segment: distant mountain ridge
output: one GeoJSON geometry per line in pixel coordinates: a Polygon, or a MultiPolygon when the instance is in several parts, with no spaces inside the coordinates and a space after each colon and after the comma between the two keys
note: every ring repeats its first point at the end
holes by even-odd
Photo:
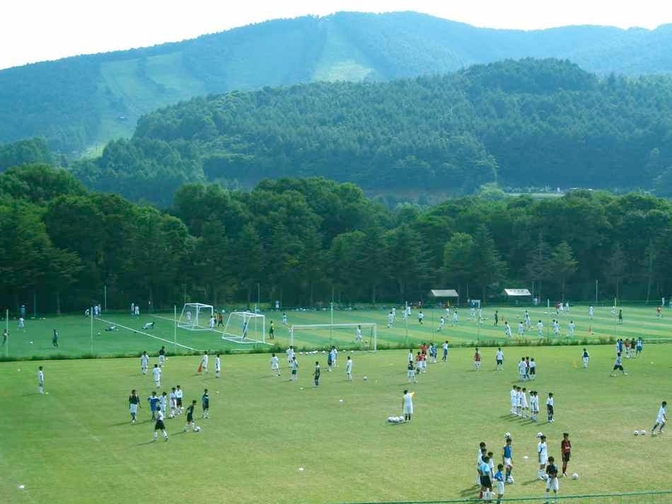
{"type": "Polygon", "coordinates": [[[535,31],[499,30],[481,28],[411,12],[382,14],[340,13],[321,18],[312,16],[265,22],[185,41],[126,51],[75,57],[0,71],[0,143],[38,136],[44,137],[52,149],[67,154],[76,154],[114,138],[131,136],[137,120],[143,115],[158,108],[202,95],[318,81],[383,81],[401,78],[448,73],[475,64],[526,57],[569,59],[587,70],[600,74],[614,73],[627,75],[672,73],[672,25],[664,25],[655,30],[636,29],[624,30],[612,27],[580,26],[535,31]]]}

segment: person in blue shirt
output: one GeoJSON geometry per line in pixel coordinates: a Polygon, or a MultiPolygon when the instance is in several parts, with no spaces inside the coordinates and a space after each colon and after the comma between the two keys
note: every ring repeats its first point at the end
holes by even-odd
{"type": "Polygon", "coordinates": [[[503,466],[506,471],[506,483],[513,483],[513,479],[511,475],[513,466],[512,463],[512,441],[511,437],[507,436],[506,440],[506,444],[503,448],[503,466]]]}
{"type": "Polygon", "coordinates": [[[479,498],[483,498],[484,493],[492,491],[492,484],[490,474],[491,474],[489,462],[489,459],[486,454],[482,459],[479,465],[479,471],[481,488],[479,498]]]}
{"type": "Polygon", "coordinates": [[[151,418],[152,420],[156,420],[156,414],[159,409],[160,398],[157,396],[155,391],[153,391],[151,396],[148,398],[149,406],[150,404],[151,418]]]}
{"type": "Polygon", "coordinates": [[[494,476],[496,483],[497,504],[500,504],[505,492],[505,488],[504,477],[502,473],[502,469],[504,468],[504,464],[498,464],[497,471],[494,476]]]}
{"type": "Polygon", "coordinates": [[[636,343],[636,354],[637,358],[641,353],[643,348],[643,342],[642,338],[638,338],[637,342],[636,343]]]}

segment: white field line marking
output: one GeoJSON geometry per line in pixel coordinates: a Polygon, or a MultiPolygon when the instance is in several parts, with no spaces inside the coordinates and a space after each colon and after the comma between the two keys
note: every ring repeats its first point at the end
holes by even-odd
{"type": "Polygon", "coordinates": [[[180,347],[193,351],[198,351],[197,349],[178,343],[150,334],[146,332],[128,327],[121,324],[99,318],[95,319],[108,324],[117,326],[121,328],[135,332],[157,340],[171,344],[174,344],[180,347]]]}

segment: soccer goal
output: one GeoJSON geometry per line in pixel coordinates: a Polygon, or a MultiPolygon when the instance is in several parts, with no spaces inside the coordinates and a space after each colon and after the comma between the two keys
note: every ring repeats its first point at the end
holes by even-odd
{"type": "Polygon", "coordinates": [[[201,331],[210,330],[209,323],[214,314],[214,309],[212,305],[197,303],[185,303],[177,323],[178,328],[194,331],[201,331]]]}
{"type": "Polygon", "coordinates": [[[248,344],[266,343],[266,327],[264,315],[252,312],[230,312],[222,335],[222,339],[237,343],[248,344]]]}
{"type": "Polygon", "coordinates": [[[340,349],[356,349],[372,351],[377,351],[377,323],[343,323],[341,324],[298,324],[290,327],[290,345],[311,350],[316,350],[334,346],[340,349]]]}

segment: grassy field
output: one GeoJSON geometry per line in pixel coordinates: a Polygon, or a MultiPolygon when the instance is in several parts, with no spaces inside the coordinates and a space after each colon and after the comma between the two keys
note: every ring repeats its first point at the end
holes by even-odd
{"type": "MultiPolygon", "coordinates": [[[[643,337],[645,341],[672,341],[672,312],[665,311],[662,318],[658,318],[654,307],[623,307],[624,322],[620,325],[607,307],[596,308],[594,319],[589,319],[587,306],[574,307],[569,314],[556,315],[555,310],[548,311],[544,308],[529,309],[533,328],[522,338],[517,337],[517,327],[525,308],[505,306],[483,310],[484,322],[479,324],[472,320],[468,309],[458,309],[459,320],[455,327],[449,319],[441,332],[437,331],[440,316],[445,314],[443,310],[424,310],[425,316],[423,325],[418,324],[418,310],[414,310],[406,325],[401,318],[399,308],[396,321],[392,328],[386,328],[388,309],[341,311],[334,311],[334,324],[377,323],[377,344],[379,348],[395,348],[418,345],[423,342],[439,343],[446,339],[454,346],[485,344],[539,344],[535,323],[541,319],[544,324],[544,343],[596,343],[618,338],[643,337]],[[554,338],[551,321],[557,317],[561,323],[561,337],[554,338]],[[503,320],[508,320],[512,328],[514,338],[506,339],[503,327],[503,320]],[[576,322],[575,338],[567,338],[569,320],[576,322]],[[495,310],[499,311],[499,325],[495,328],[493,321],[495,310]]],[[[9,321],[10,341],[9,350],[0,348],[0,355],[18,358],[95,355],[102,356],[138,355],[144,350],[155,354],[163,344],[170,353],[191,353],[205,350],[229,352],[248,351],[254,348],[269,350],[268,345],[235,344],[221,339],[221,328],[214,332],[206,331],[197,332],[174,328],[173,314],[142,315],[139,319],[123,313],[106,313],[99,319],[91,320],[83,315],[41,318],[27,321],[25,330],[18,330],[16,320],[9,321]],[[52,346],[52,329],[59,331],[59,349],[52,346]],[[144,322],[155,322],[154,330],[141,330],[144,322]],[[104,330],[114,324],[118,329],[110,333],[104,330]]],[[[294,345],[299,349],[324,349],[334,344],[341,349],[369,349],[369,331],[363,330],[364,342],[355,344],[355,328],[329,330],[325,329],[295,332],[294,345]]],[[[300,324],[329,324],[331,315],[328,311],[287,311],[288,326],[300,324]]],[[[280,312],[266,313],[268,327],[272,319],[276,328],[275,344],[284,349],[291,343],[288,328],[282,325],[280,312]]]]}
{"type": "MultiPolygon", "coordinates": [[[[570,471],[580,474],[579,481],[561,480],[561,495],[668,488],[665,454],[672,444],[668,436],[633,436],[633,429],[650,429],[661,401],[669,398],[669,376],[672,365],[672,345],[646,344],[641,358],[624,361],[628,376],[609,377],[614,355],[613,345],[589,346],[591,364],[585,371],[580,364],[581,346],[506,347],[505,371],[494,371],[494,348],[483,348],[484,366],[475,373],[472,362],[473,348],[452,348],[447,363],[432,364],[411,388],[416,392],[414,421],[403,425],[387,425],[387,416],[400,414],[401,393],[408,386],[405,369],[407,350],[339,353],[339,365],[332,374],[325,371],[319,388],[312,388],[312,367],[317,359],[326,369],[326,354],[299,354],[299,382],[289,382],[284,357],[281,378],[271,377],[268,354],[223,355],[223,378],[196,375],[199,356],[170,356],[164,371],[162,391],[179,384],[185,389],[185,400],[199,399],[205,387],[211,392],[211,419],[198,419],[202,432],[181,434],[184,417],[166,421],[170,440],[151,443],[153,427],[145,398],[154,390],[151,376],[142,376],[138,358],[0,362],[3,406],[0,424],[0,494],[6,503],[128,502],[145,500],[254,503],[341,502],[424,500],[473,497],[477,446],[483,440],[499,456],[507,430],[514,438],[515,484],[507,486],[507,497],[542,495],[544,485],[535,479],[536,432],[543,431],[549,438],[550,454],[558,458],[561,432],[570,431],[574,449],[570,471]],[[556,398],[556,423],[550,424],[520,419],[509,414],[509,389],[518,380],[514,363],[526,354],[538,361],[538,379],[524,385],[539,391],[542,402],[551,390],[556,398]],[[143,399],[140,422],[131,426],[126,399],[134,387],[143,399]],[[45,366],[47,396],[37,394],[36,374],[38,365],[45,366]],[[345,353],[353,357],[355,380],[347,383],[344,371],[345,353]]],[[[623,327],[614,323],[607,308],[597,311],[594,330],[605,336],[669,337],[668,318],[656,319],[654,310],[625,309],[623,327]]],[[[127,330],[114,333],[108,341],[95,330],[94,351],[115,353],[158,350],[157,334],[172,335],[172,322],[157,318],[154,338],[127,330]]],[[[12,329],[10,356],[20,351],[33,355],[37,349],[49,356],[54,320],[28,321],[25,335],[12,329]]],[[[491,340],[504,335],[486,323],[480,330],[466,320],[446,331],[451,342],[472,342],[478,337],[491,340]]],[[[80,339],[73,333],[83,323],[73,317],[62,318],[60,353],[72,345],[91,346],[87,319],[80,339]]],[[[437,331],[430,319],[439,312],[427,314],[425,328],[412,319],[412,340],[431,339],[437,331]]],[[[290,323],[326,322],[329,315],[322,312],[290,312],[290,323]]],[[[379,333],[385,333],[385,312],[350,312],[347,316],[380,323],[379,333]]],[[[587,335],[582,308],[575,310],[578,337],[587,335]]],[[[406,327],[397,327],[379,337],[404,341],[406,327]]],[[[515,318],[522,310],[499,308],[500,316],[515,318]]],[[[117,315],[118,319],[136,327],[140,321],[117,315]]],[[[195,334],[193,338],[212,338],[213,334],[195,334]]],[[[345,314],[339,313],[336,322],[344,322],[345,314]]],[[[284,329],[277,337],[285,342],[284,329]]]]}

